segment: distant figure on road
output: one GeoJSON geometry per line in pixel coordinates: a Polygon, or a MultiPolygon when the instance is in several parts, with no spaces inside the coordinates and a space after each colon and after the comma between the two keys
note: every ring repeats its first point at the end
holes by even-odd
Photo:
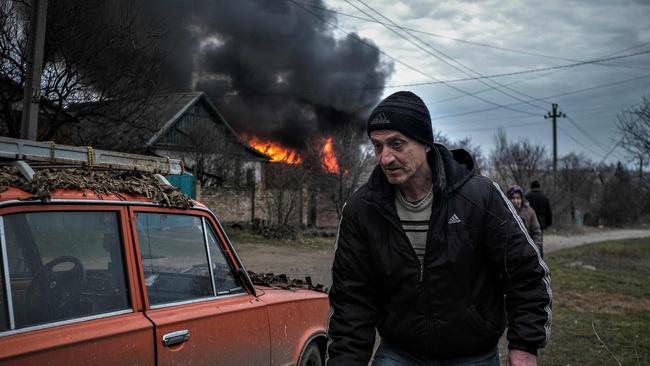
{"type": "Polygon", "coordinates": [[[534,209],[543,232],[545,230],[552,225],[552,212],[550,204],[548,199],[541,191],[541,187],[539,182],[535,180],[530,185],[531,190],[525,195],[525,199],[529,202],[530,206],[534,209]]]}
{"type": "Polygon", "coordinates": [[[538,247],[541,255],[543,258],[543,244],[541,228],[535,211],[523,197],[523,191],[521,187],[517,185],[512,185],[507,192],[507,196],[514,206],[523,223],[534,242],[538,247]]]}
{"type": "Polygon", "coordinates": [[[357,191],[344,207],[339,227],[333,264],[326,366],[367,366],[372,356],[377,331],[382,340],[374,356],[373,366],[412,365],[497,366],[499,362],[497,345],[508,321],[508,366],[536,366],[536,351],[545,346],[550,335],[551,315],[551,295],[549,271],[513,207],[499,187],[488,178],[477,174],[472,156],[465,150],[448,150],[444,145],[434,144],[430,114],[422,99],[410,92],[401,91],[388,96],[372,111],[367,122],[367,129],[378,164],[366,184],[357,191]]]}

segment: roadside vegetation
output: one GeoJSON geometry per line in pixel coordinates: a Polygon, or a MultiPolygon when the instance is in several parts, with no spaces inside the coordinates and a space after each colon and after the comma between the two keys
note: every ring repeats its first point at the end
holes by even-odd
{"type": "Polygon", "coordinates": [[[650,238],[644,238],[596,243],[550,253],[545,258],[551,270],[553,293],[553,333],[548,346],[540,355],[540,365],[650,365],[650,238]]]}

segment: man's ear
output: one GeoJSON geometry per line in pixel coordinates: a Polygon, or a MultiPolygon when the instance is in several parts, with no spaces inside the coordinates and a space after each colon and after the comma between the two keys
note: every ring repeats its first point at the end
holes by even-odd
{"type": "Polygon", "coordinates": [[[430,152],[432,148],[430,146],[426,146],[426,150],[425,151],[426,153],[430,152]]]}

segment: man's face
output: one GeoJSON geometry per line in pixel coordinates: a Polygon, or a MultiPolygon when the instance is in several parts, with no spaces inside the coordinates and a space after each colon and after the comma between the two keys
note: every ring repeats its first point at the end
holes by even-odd
{"type": "Polygon", "coordinates": [[[427,163],[427,153],[431,148],[399,132],[392,130],[377,130],[370,133],[371,142],[373,143],[375,156],[381,168],[385,174],[390,184],[399,185],[406,183],[415,175],[419,172],[421,172],[427,163]]]}
{"type": "Polygon", "coordinates": [[[521,208],[522,202],[522,198],[520,193],[514,193],[510,199],[513,204],[517,209],[521,208]]]}

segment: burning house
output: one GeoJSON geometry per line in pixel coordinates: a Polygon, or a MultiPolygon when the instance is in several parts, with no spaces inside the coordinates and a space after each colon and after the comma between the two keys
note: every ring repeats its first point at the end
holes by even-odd
{"type": "MultiPolygon", "coordinates": [[[[143,13],[169,32],[159,38],[161,48],[168,52],[161,66],[161,86],[167,90],[192,90],[198,92],[167,95],[151,99],[157,107],[143,109],[143,121],[151,121],[136,126],[116,127],[113,123],[92,127],[97,136],[111,136],[86,142],[91,144],[111,141],[112,149],[126,150],[143,147],[159,155],[180,157],[187,161],[204,188],[203,195],[227,221],[251,222],[257,219],[280,222],[321,225],[336,224],[342,198],[348,197],[358,177],[350,171],[350,159],[339,155],[343,141],[334,137],[336,131],[348,127],[362,132],[366,116],[382,95],[386,81],[393,71],[393,64],[382,59],[380,50],[369,40],[352,33],[338,34],[332,25],[337,22],[334,13],[313,10],[327,7],[321,0],[306,0],[307,7],[292,2],[253,0],[179,3],[171,0],[137,2],[143,13]],[[334,206],[331,210],[319,206],[326,188],[343,187],[328,195],[334,206]],[[330,211],[336,219],[318,223],[330,211]],[[278,193],[269,198],[268,192],[278,193]]],[[[358,141],[347,147],[355,155],[358,141]]]]}

